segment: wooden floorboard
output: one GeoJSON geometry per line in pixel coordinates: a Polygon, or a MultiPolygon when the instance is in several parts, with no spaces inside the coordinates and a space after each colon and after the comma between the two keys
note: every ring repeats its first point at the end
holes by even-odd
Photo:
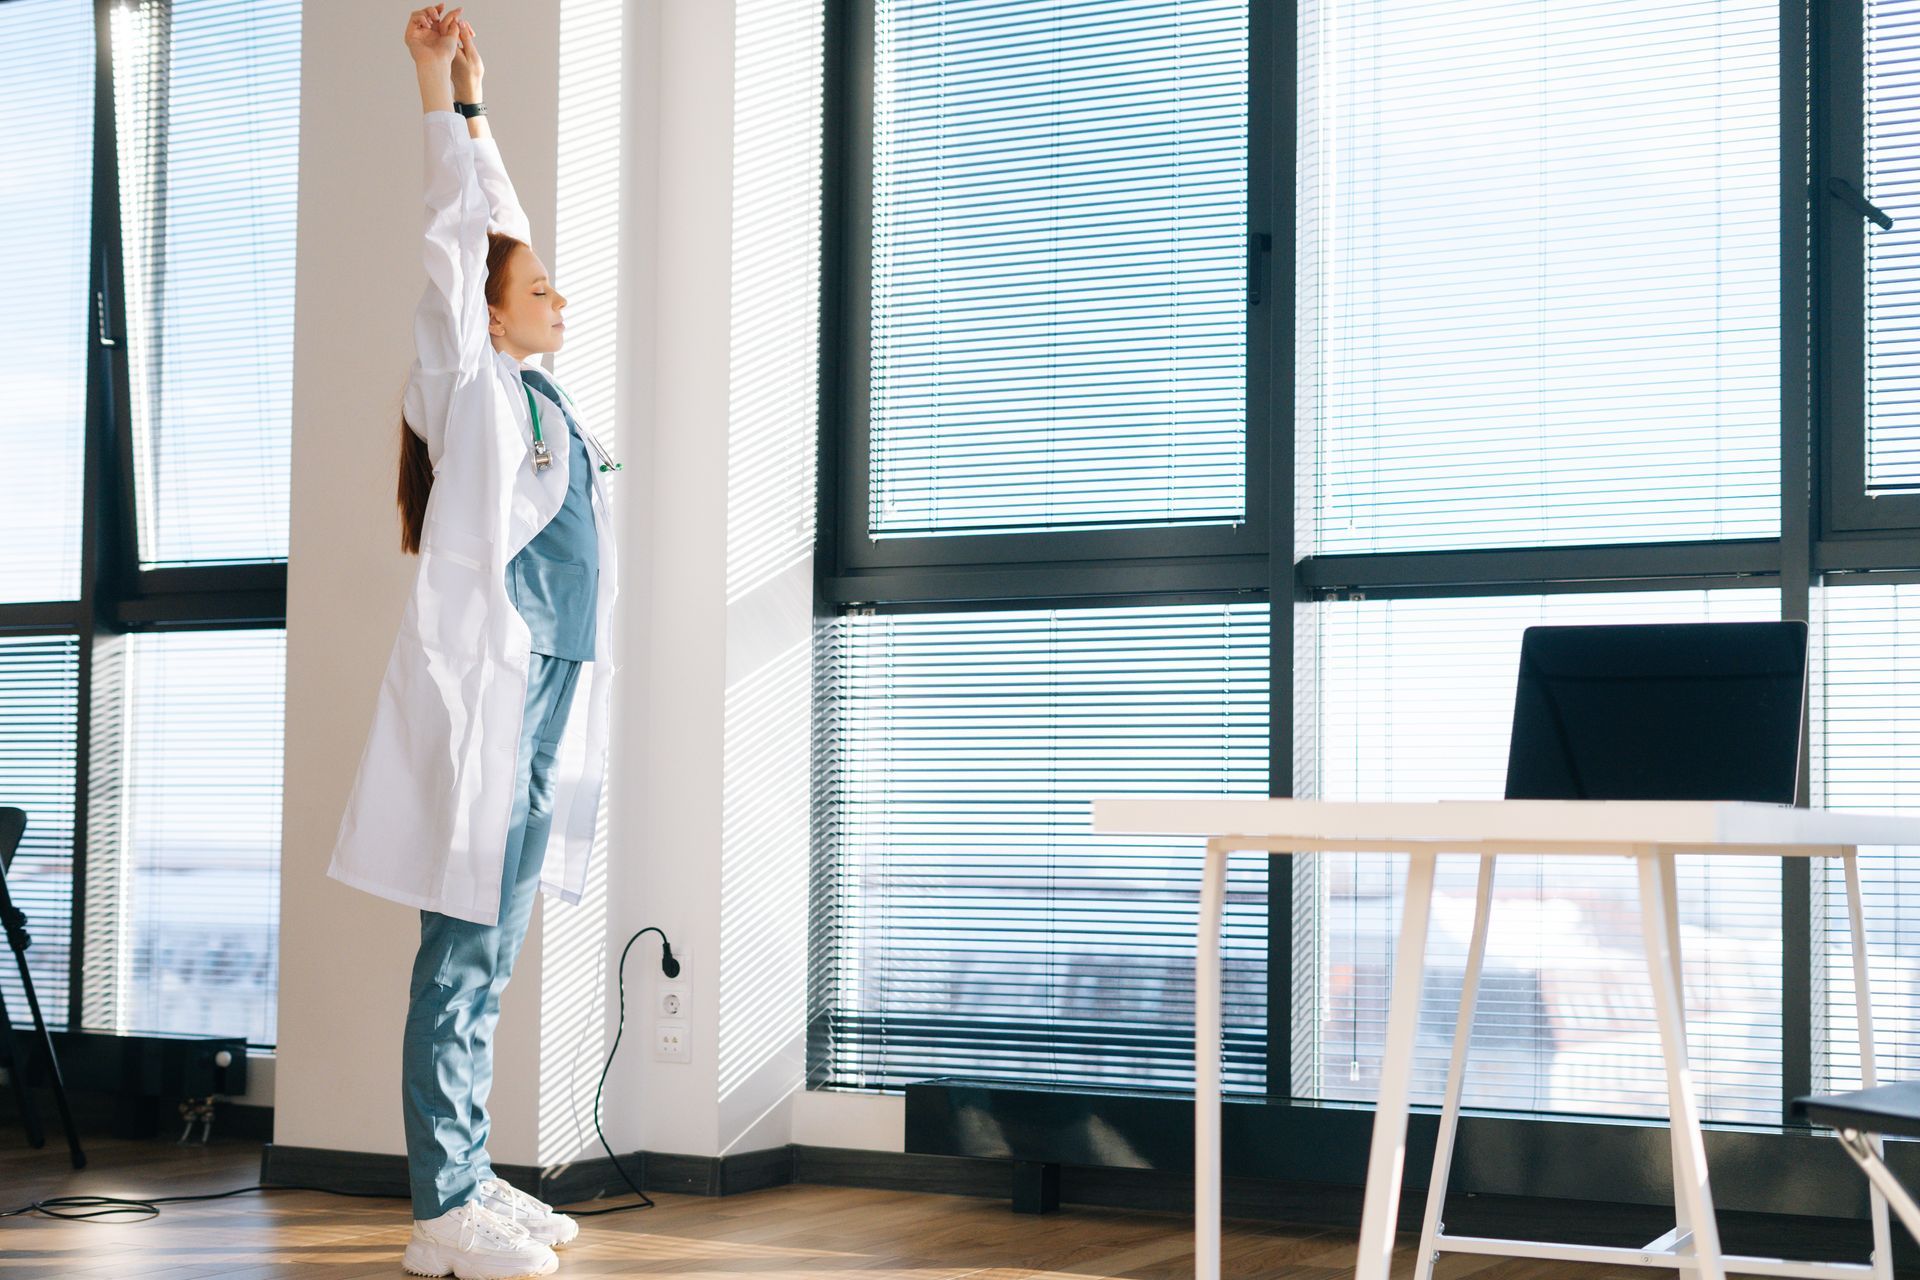
{"type": "MultiPolygon", "coordinates": [[[[1015,1215],[1004,1200],[801,1183],[720,1198],[651,1192],[657,1207],[583,1219],[580,1240],[561,1252],[561,1276],[687,1277],[702,1280],[813,1280],[840,1275],[868,1280],[1178,1280],[1193,1273],[1191,1222],[1188,1216],[1073,1205],[1046,1216],[1015,1215]]],[[[141,1221],[73,1222],[32,1215],[0,1219],[0,1272],[10,1280],[278,1280],[387,1280],[404,1275],[398,1261],[411,1226],[406,1201],[280,1190],[162,1207],[161,1217],[141,1221]]],[[[237,1138],[180,1147],[169,1141],[89,1140],[89,1169],[73,1172],[62,1149],[25,1149],[15,1131],[0,1131],[0,1211],[56,1195],[191,1195],[250,1185],[258,1181],[260,1143],[237,1138]]],[[[1331,1280],[1352,1275],[1355,1241],[1352,1230],[1229,1221],[1223,1230],[1223,1276],[1271,1280],[1331,1280]]],[[[1648,1280],[1664,1273],[1640,1269],[1447,1256],[1438,1269],[1439,1280],[1648,1280]]],[[[1403,1236],[1393,1274],[1411,1273],[1413,1238],[1403,1236]]]]}

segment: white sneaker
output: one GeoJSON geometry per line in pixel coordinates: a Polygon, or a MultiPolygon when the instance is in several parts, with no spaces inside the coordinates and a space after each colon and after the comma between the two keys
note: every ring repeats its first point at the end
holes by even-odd
{"type": "Polygon", "coordinates": [[[533,1239],[556,1249],[561,1248],[579,1235],[579,1226],[573,1218],[554,1211],[552,1207],[498,1177],[481,1181],[478,1185],[478,1199],[485,1207],[506,1220],[527,1230],[533,1239]]]}
{"type": "Polygon", "coordinates": [[[428,1220],[414,1220],[412,1234],[403,1258],[403,1268],[411,1274],[430,1277],[456,1276],[457,1280],[499,1280],[552,1274],[558,1267],[558,1259],[551,1249],[531,1236],[526,1229],[497,1215],[477,1200],[470,1200],[444,1214],[428,1220]]]}

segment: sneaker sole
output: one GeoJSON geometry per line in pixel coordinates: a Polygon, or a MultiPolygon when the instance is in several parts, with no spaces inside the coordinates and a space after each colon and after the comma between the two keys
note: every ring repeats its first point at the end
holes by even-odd
{"type": "Polygon", "coordinates": [[[413,1240],[407,1247],[402,1260],[403,1270],[412,1275],[434,1278],[452,1275],[458,1280],[519,1280],[523,1277],[537,1277],[552,1274],[558,1267],[558,1257],[551,1258],[551,1264],[531,1270],[508,1271],[503,1269],[507,1264],[475,1264],[464,1271],[459,1262],[449,1262],[440,1254],[437,1247],[413,1240]]]}

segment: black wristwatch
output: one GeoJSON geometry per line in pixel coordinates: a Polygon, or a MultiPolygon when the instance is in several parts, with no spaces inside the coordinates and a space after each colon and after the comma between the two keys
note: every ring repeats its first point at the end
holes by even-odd
{"type": "Polygon", "coordinates": [[[484,102],[466,103],[455,100],[453,104],[453,109],[463,116],[468,118],[486,114],[486,106],[484,102]]]}

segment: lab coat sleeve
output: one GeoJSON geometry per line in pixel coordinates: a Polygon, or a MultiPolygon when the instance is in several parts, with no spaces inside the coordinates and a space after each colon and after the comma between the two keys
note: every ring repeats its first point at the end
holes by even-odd
{"type": "Polygon", "coordinates": [[[423,260],[429,283],[416,310],[414,330],[417,361],[423,373],[478,373],[491,349],[484,291],[487,273],[489,207],[476,173],[474,151],[464,118],[452,111],[423,112],[425,137],[425,217],[423,260]]]}
{"type": "Polygon", "coordinates": [[[491,230],[504,233],[531,245],[530,226],[505,169],[497,141],[493,136],[472,139],[475,168],[489,207],[491,230]]]}

